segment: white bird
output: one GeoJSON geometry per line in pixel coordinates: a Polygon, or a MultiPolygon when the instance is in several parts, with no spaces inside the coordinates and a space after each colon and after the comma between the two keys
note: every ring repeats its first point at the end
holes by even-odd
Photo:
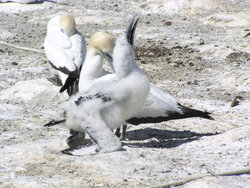
{"type": "MultiPolygon", "coordinates": [[[[117,39],[114,49],[113,58],[113,62],[115,74],[114,78],[106,80],[102,79],[91,86],[88,91],[79,93],[72,97],[67,103],[67,118],[65,124],[65,126],[76,131],[86,131],[92,139],[97,144],[99,152],[110,152],[120,150],[122,146],[121,141],[115,136],[111,130],[120,127],[121,124],[132,117],[142,107],[149,92],[149,80],[142,70],[136,64],[134,55],[133,46],[134,34],[138,19],[133,19],[126,32],[117,39]]],[[[85,148],[80,149],[83,153],[80,154],[87,154],[96,153],[96,146],[88,146],[85,148]]]]}
{"type": "MultiPolygon", "coordinates": [[[[86,43],[84,38],[78,30],[76,29],[76,25],[74,17],[70,15],[61,15],[50,19],[47,25],[47,35],[44,42],[44,47],[45,53],[52,67],[59,71],[59,75],[61,79],[63,85],[59,92],[64,92],[66,89],[70,97],[73,94],[78,91],[78,80],[80,73],[81,67],[84,62],[86,54],[86,43]]],[[[76,132],[73,130],[70,131],[71,136],[67,140],[68,145],[73,146],[71,145],[80,144],[77,138],[81,138],[85,136],[85,134],[76,132]]],[[[52,121],[47,124],[57,124],[52,121]]]]}
{"type": "Polygon", "coordinates": [[[113,49],[115,45],[114,38],[113,40],[112,36],[105,32],[101,31],[102,32],[97,32],[92,35],[89,40],[87,52],[84,64],[81,71],[79,81],[79,90],[80,92],[87,91],[95,82],[97,78],[104,77],[101,79],[112,79],[115,75],[105,70],[103,68],[104,59],[105,57],[110,58],[107,60],[111,61],[112,57],[111,56],[113,52],[113,49]],[[111,75],[109,76],[102,77],[105,75],[111,75]]]}
{"type": "MultiPolygon", "coordinates": [[[[76,28],[76,24],[73,16],[69,15],[64,15],[62,16],[57,16],[49,20],[47,27],[47,35],[44,42],[44,47],[45,53],[52,67],[59,71],[59,74],[62,81],[63,87],[59,90],[62,92],[67,89],[79,78],[81,68],[84,62],[86,53],[86,43],[84,38],[81,34],[76,28]]],[[[68,90],[69,96],[73,92],[68,90]]]]}

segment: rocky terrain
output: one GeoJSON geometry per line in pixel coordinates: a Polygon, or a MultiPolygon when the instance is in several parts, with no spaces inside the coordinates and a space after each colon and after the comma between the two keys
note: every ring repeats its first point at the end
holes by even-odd
{"type": "Polygon", "coordinates": [[[135,1],[77,0],[64,3],[41,2],[34,4],[0,3],[0,146],[1,150],[0,165],[0,187],[147,187],[176,187],[187,188],[191,187],[220,188],[245,188],[250,187],[250,47],[250,16],[249,18],[250,2],[246,0],[165,0],[135,1]],[[62,125],[46,129],[42,124],[59,117],[60,103],[67,99],[67,95],[58,93],[59,87],[46,80],[56,73],[47,62],[43,49],[43,42],[46,35],[46,24],[51,17],[67,13],[73,15],[76,19],[78,29],[87,39],[96,31],[104,30],[116,37],[127,27],[129,19],[134,15],[138,15],[140,19],[136,32],[135,43],[136,61],[148,75],[152,82],[175,96],[181,104],[194,108],[210,111],[215,121],[196,118],[169,121],[164,123],[129,126],[126,138],[123,142],[124,151],[79,157],[62,154],[60,151],[67,148],[65,141],[69,133],[62,125]]]}

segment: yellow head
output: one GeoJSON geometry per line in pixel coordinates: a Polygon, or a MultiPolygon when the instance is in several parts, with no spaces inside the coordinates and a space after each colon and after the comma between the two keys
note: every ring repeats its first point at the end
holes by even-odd
{"type": "Polygon", "coordinates": [[[107,54],[112,55],[114,46],[115,44],[114,40],[111,35],[107,34],[109,33],[104,32],[100,31],[102,32],[97,32],[92,35],[89,40],[89,48],[91,48],[93,47],[98,49],[104,52],[105,53],[109,53],[107,54]]]}
{"type": "Polygon", "coordinates": [[[59,25],[63,32],[70,37],[71,36],[76,32],[76,24],[73,16],[69,15],[65,15],[67,16],[62,16],[59,22],[59,25]]]}

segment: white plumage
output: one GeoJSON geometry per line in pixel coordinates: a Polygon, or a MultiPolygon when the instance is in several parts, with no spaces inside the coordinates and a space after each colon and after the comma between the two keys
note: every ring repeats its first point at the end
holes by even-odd
{"type": "Polygon", "coordinates": [[[150,91],[148,96],[143,107],[140,110],[133,118],[127,120],[126,122],[131,124],[136,125],[144,123],[157,123],[165,121],[167,121],[175,119],[180,119],[194,117],[199,117],[207,119],[213,120],[213,117],[211,117],[209,112],[194,109],[181,105],[175,98],[165,91],[159,88],[155,85],[151,83],[150,84],[150,91]]]}
{"type": "Polygon", "coordinates": [[[47,27],[47,35],[44,42],[44,49],[47,57],[53,67],[58,70],[63,84],[64,84],[68,76],[69,75],[75,78],[79,78],[80,70],[84,62],[86,53],[86,43],[84,38],[78,30],[77,32],[75,21],[73,17],[69,15],[65,15],[61,16],[57,16],[49,20],[47,27]]]}
{"type": "Polygon", "coordinates": [[[141,117],[154,117],[167,116],[171,114],[171,112],[179,113],[181,114],[183,113],[178,105],[178,103],[175,98],[168,93],[157,87],[155,84],[151,83],[150,84],[150,93],[146,100],[146,101],[143,107],[134,117],[140,118],[141,117]],[[167,113],[168,111],[169,113],[169,114],[167,113]]]}
{"type": "MultiPolygon", "coordinates": [[[[80,93],[70,99],[66,106],[67,110],[67,119],[65,123],[66,127],[79,131],[86,131],[95,142],[101,152],[109,152],[121,149],[121,141],[113,134],[111,130],[120,127],[120,125],[135,114],[142,107],[149,92],[149,81],[146,75],[138,67],[134,59],[133,43],[134,33],[138,19],[133,20],[126,32],[117,39],[113,55],[114,60],[113,62],[115,73],[114,79],[102,79],[91,86],[88,91],[80,93]]],[[[89,151],[89,147],[82,149],[85,155],[94,151],[92,150],[89,151]]]]}
{"type": "Polygon", "coordinates": [[[99,81],[99,79],[97,78],[104,77],[101,79],[112,79],[115,75],[110,73],[104,70],[103,67],[104,56],[106,55],[111,57],[115,43],[113,39],[108,33],[104,32],[96,32],[90,37],[86,56],[85,61],[80,74],[79,85],[79,90],[80,92],[87,91],[94,83],[99,81]],[[108,76],[102,77],[105,75],[110,75],[108,76]]]}

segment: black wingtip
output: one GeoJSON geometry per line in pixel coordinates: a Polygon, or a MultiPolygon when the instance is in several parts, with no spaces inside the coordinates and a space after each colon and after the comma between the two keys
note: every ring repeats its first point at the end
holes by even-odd
{"type": "Polygon", "coordinates": [[[61,119],[63,120],[53,120],[43,125],[45,127],[49,127],[62,123],[66,121],[66,119],[61,119]]]}
{"type": "MultiPolygon", "coordinates": [[[[210,112],[206,112],[206,111],[200,114],[202,115],[197,117],[201,117],[206,119],[213,120],[215,119],[212,117],[210,112]]],[[[202,112],[202,111],[201,110],[201,112],[202,112]]]]}
{"type": "Polygon", "coordinates": [[[158,123],[171,120],[188,118],[197,117],[203,118],[211,120],[214,120],[214,118],[210,115],[211,113],[204,111],[202,111],[186,107],[179,104],[178,104],[182,110],[183,112],[184,113],[175,112],[171,113],[167,111],[166,112],[167,116],[151,117],[144,117],[140,118],[134,117],[126,121],[128,123],[134,125],[138,125],[144,123],[158,123]]]}
{"type": "Polygon", "coordinates": [[[126,31],[127,35],[127,39],[129,43],[133,46],[134,44],[134,37],[135,31],[139,18],[135,16],[135,18],[134,16],[129,26],[126,31]]]}
{"type": "Polygon", "coordinates": [[[214,120],[214,118],[212,117],[210,112],[198,110],[183,106],[180,103],[179,105],[184,113],[183,116],[188,117],[199,117],[211,120],[214,120]]]}
{"type": "Polygon", "coordinates": [[[77,79],[78,78],[72,77],[74,76],[69,75],[64,84],[60,89],[59,92],[61,93],[68,89],[69,89],[70,85],[71,87],[77,79]]]}

